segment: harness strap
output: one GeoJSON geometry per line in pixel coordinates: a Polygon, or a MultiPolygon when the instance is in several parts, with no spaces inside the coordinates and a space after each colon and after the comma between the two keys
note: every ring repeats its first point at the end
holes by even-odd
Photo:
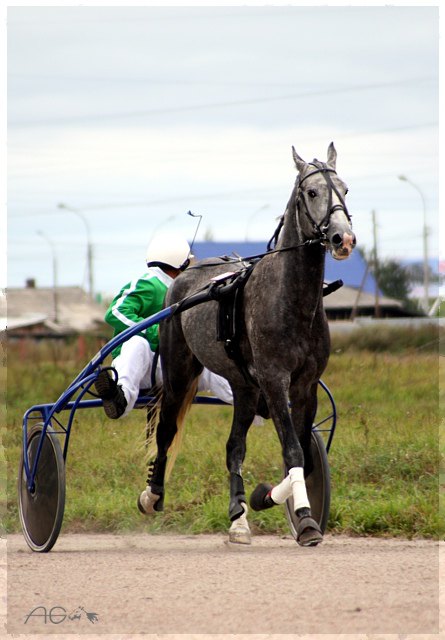
{"type": "Polygon", "coordinates": [[[279,223],[268,243],[267,246],[267,252],[269,252],[273,250],[273,249],[276,245],[277,244],[279,235],[281,230],[284,225],[284,221],[285,217],[283,214],[280,218],[279,223]]]}
{"type": "Polygon", "coordinates": [[[233,360],[242,374],[246,382],[250,384],[258,385],[249,372],[242,354],[240,344],[240,328],[243,323],[243,296],[244,288],[251,274],[256,263],[254,263],[238,273],[233,282],[229,285],[231,289],[226,289],[226,293],[219,298],[219,308],[217,322],[217,341],[223,342],[225,351],[228,357],[233,360]]]}

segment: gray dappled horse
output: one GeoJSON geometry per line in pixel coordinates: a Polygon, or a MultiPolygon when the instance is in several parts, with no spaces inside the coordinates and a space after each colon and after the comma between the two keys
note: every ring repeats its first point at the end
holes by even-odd
{"type": "MultiPolygon", "coordinates": [[[[250,504],[256,511],[283,503],[292,495],[297,519],[297,542],[303,546],[317,545],[323,538],[317,522],[312,518],[304,480],[311,471],[311,431],[316,412],[318,381],[328,362],[330,347],[329,329],[323,306],[323,282],[326,247],[338,260],[347,259],[356,243],[345,203],[346,186],[336,173],[336,150],[331,142],[326,163],[315,160],[308,164],[292,149],[298,176],[286,209],[275,235],[276,246],[256,263],[244,289],[239,344],[244,368],[228,357],[222,343],[216,340],[218,303],[211,301],[183,312],[162,323],[160,335],[160,351],[163,373],[163,393],[156,435],[157,455],[150,468],[147,489],[140,495],[139,508],[147,514],[162,510],[167,454],[182,421],[179,417],[194,398],[197,378],[204,366],[227,379],[232,389],[234,406],[233,421],[227,445],[227,467],[230,474],[229,541],[250,544],[250,532],[247,520],[247,503],[242,476],[242,466],[246,451],[246,435],[256,413],[272,418],[281,443],[284,463],[289,473],[277,487],[260,483],[251,496],[250,504]]],[[[173,304],[194,292],[219,274],[244,268],[242,262],[217,259],[201,261],[177,277],[167,293],[166,305],[173,304]]]]}

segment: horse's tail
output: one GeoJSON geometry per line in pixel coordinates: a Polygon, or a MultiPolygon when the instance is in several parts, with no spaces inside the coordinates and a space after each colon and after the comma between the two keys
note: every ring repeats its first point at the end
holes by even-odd
{"type": "Polygon", "coordinates": [[[198,379],[196,378],[193,382],[185,397],[177,417],[177,431],[169,450],[169,454],[166,471],[166,481],[169,478],[182,444],[184,432],[185,420],[188,412],[192,404],[196,394],[198,385],[198,379]]]}
{"type": "MultiPolygon", "coordinates": [[[[177,417],[177,432],[169,449],[169,453],[166,471],[166,481],[169,478],[182,444],[184,432],[185,419],[196,394],[198,383],[198,378],[192,384],[185,397],[177,417]]],[[[162,391],[159,391],[156,395],[155,403],[151,406],[147,416],[146,435],[146,456],[148,461],[153,461],[157,454],[156,435],[157,429],[159,422],[160,411],[162,399],[162,391]]]]}
{"type": "Polygon", "coordinates": [[[145,455],[147,463],[153,460],[156,456],[157,452],[156,437],[157,427],[159,420],[162,398],[162,387],[157,387],[155,391],[152,393],[153,399],[150,403],[147,410],[147,419],[144,436],[145,444],[145,455]]]}

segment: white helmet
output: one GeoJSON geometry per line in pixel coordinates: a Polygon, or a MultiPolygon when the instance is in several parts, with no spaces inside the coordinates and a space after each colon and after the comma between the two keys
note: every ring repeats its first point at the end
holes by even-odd
{"type": "Polygon", "coordinates": [[[169,266],[178,269],[183,270],[189,265],[191,254],[191,249],[187,241],[182,237],[171,235],[155,236],[150,242],[147,248],[146,257],[147,266],[169,266]]]}

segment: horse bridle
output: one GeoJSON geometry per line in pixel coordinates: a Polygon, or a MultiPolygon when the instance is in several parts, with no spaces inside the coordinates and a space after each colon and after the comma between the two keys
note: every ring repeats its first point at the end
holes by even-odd
{"type": "MultiPolygon", "coordinates": [[[[336,210],[342,210],[350,223],[352,218],[347,209],[344,199],[332,181],[329,173],[337,174],[335,170],[331,168],[325,163],[314,161],[308,165],[316,168],[302,178],[297,177],[296,185],[297,197],[297,205],[300,198],[304,206],[303,211],[311,223],[316,234],[315,238],[305,240],[300,246],[283,249],[286,250],[302,246],[314,244],[323,244],[328,241],[326,234],[329,224],[330,218],[336,210]],[[326,215],[320,223],[316,222],[311,215],[301,187],[301,184],[309,177],[318,173],[322,174],[329,188],[329,196],[326,215]],[[341,204],[332,205],[332,192],[336,194],[341,204]]],[[[267,246],[267,251],[271,252],[276,245],[281,230],[284,224],[285,214],[283,214],[280,219],[278,226],[273,235],[270,239],[267,246]]]]}
{"type": "Polygon", "coordinates": [[[308,165],[316,168],[302,178],[298,178],[296,183],[297,189],[297,202],[299,198],[305,206],[303,210],[305,214],[310,221],[316,234],[318,239],[322,241],[327,241],[326,232],[328,228],[330,219],[334,212],[339,210],[343,211],[349,222],[351,223],[351,216],[347,209],[344,199],[334,184],[329,174],[332,173],[337,175],[335,170],[329,167],[326,163],[318,162],[313,162],[308,165]],[[310,213],[307,202],[305,198],[304,192],[301,188],[302,184],[307,178],[321,172],[327,184],[329,192],[327,210],[326,215],[320,223],[316,222],[310,213]],[[332,205],[333,191],[341,202],[339,204],[332,205]]]}

